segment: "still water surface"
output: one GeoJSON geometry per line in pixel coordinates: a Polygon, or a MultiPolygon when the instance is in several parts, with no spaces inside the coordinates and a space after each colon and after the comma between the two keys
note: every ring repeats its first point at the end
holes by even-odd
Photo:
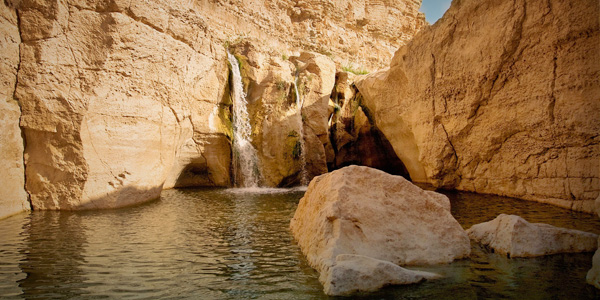
{"type": "MultiPolygon", "coordinates": [[[[261,193],[237,192],[230,190],[190,190],[164,190],[160,200],[147,204],[118,210],[79,212],[34,212],[0,220],[0,299],[49,299],[53,298],[86,299],[183,299],[327,299],[317,279],[318,274],[307,265],[287,226],[303,193],[297,190],[271,190],[261,193]]],[[[364,295],[364,299],[480,299],[484,298],[531,299],[591,299],[599,297],[600,293],[585,283],[585,274],[591,266],[592,254],[570,254],[528,259],[509,259],[473,245],[472,258],[440,266],[424,266],[417,269],[441,273],[445,278],[414,285],[387,288],[374,294],[364,295]]],[[[591,215],[577,213],[547,205],[498,197],[463,193],[446,193],[451,198],[453,214],[464,227],[492,219],[499,213],[519,214],[527,220],[600,233],[600,223],[591,215]]]]}

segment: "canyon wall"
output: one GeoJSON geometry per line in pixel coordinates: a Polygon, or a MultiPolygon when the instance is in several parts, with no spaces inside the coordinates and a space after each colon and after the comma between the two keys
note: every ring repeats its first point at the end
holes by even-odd
{"type": "Polygon", "coordinates": [[[228,69],[225,60],[225,48],[206,40],[203,20],[188,14],[187,7],[171,7],[166,2],[126,1],[33,1],[22,1],[18,9],[21,26],[21,59],[16,96],[22,105],[21,125],[25,132],[26,185],[34,209],[76,209],[120,207],[158,198],[162,188],[200,182],[206,185],[229,185],[229,143],[218,115],[219,105],[224,97],[228,69]]]}
{"type": "Polygon", "coordinates": [[[2,6],[4,39],[2,43],[2,96],[2,161],[10,170],[5,181],[12,186],[2,198],[11,208],[2,208],[2,215],[28,208],[27,189],[33,209],[80,209],[121,207],[157,198],[163,188],[193,186],[229,186],[231,182],[231,104],[226,49],[249,40],[258,41],[256,53],[268,60],[247,60],[251,63],[276,62],[262,66],[255,64],[258,82],[246,92],[257,101],[255,120],[266,119],[256,135],[264,137],[259,148],[263,161],[270,162],[264,181],[267,186],[295,184],[300,168],[297,149],[298,136],[290,135],[298,124],[307,131],[306,144],[316,151],[307,151],[306,166],[314,176],[327,171],[326,164],[332,153],[326,128],[330,108],[327,103],[333,84],[336,64],[363,68],[376,68],[392,57],[393,50],[410,39],[424,23],[419,0],[362,2],[358,1],[221,1],[217,0],[176,2],[164,0],[24,0],[6,1],[2,6]],[[288,101],[295,100],[292,85],[296,75],[306,88],[306,117],[287,108],[279,110],[283,115],[268,116],[270,107],[283,93],[288,101]],[[273,160],[270,155],[277,150],[270,134],[291,145],[289,156],[273,160]],[[279,119],[286,114],[297,114],[295,118],[279,119]],[[279,127],[281,119],[290,124],[279,127]],[[278,133],[271,129],[280,127],[283,131],[278,133]],[[263,91],[272,94],[262,98],[263,91]],[[320,52],[308,54],[305,50],[320,52]]]}
{"type": "Polygon", "coordinates": [[[19,32],[17,15],[13,7],[8,7],[4,1],[0,5],[0,34],[1,38],[0,45],[0,163],[2,167],[0,195],[0,218],[6,217],[22,211],[31,209],[28,200],[24,187],[23,141],[19,122],[21,113],[19,103],[14,99],[14,95],[19,65],[19,45],[21,40],[19,32]]]}
{"type": "Polygon", "coordinates": [[[432,26],[423,30],[407,45],[398,50],[388,70],[371,74],[355,83],[364,98],[363,103],[408,169],[413,180],[447,188],[509,196],[550,203],[571,209],[591,212],[600,187],[600,53],[599,2],[594,0],[527,0],[505,1],[455,0],[442,19],[432,26]]]}
{"type": "Polygon", "coordinates": [[[214,38],[229,42],[233,42],[249,38],[260,40],[262,50],[271,49],[271,55],[287,56],[298,55],[303,51],[317,52],[328,56],[340,65],[375,70],[388,64],[395,50],[410,40],[419,29],[426,24],[424,14],[419,12],[421,0],[378,1],[338,0],[334,1],[316,0],[195,0],[196,11],[206,19],[214,38]]]}
{"type": "Polygon", "coordinates": [[[327,151],[330,147],[327,122],[330,115],[329,98],[335,83],[335,64],[329,57],[313,52],[303,52],[298,56],[294,56],[284,59],[280,56],[273,56],[263,52],[258,41],[248,40],[229,46],[241,63],[241,71],[247,96],[249,117],[252,127],[252,142],[258,153],[261,184],[265,186],[288,186],[304,184],[314,177],[327,172],[327,151]]]}

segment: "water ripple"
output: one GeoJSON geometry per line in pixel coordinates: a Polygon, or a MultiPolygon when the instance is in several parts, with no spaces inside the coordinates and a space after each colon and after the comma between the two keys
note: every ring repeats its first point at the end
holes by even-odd
{"type": "MultiPolygon", "coordinates": [[[[163,192],[160,200],[144,205],[118,210],[90,212],[36,212],[16,216],[0,221],[0,297],[10,299],[46,299],[51,298],[110,299],[327,299],[317,279],[318,274],[308,266],[287,228],[303,190],[276,189],[244,191],[232,190],[168,190],[163,192]]],[[[368,299],[410,299],[419,298],[448,299],[507,298],[595,298],[599,293],[584,282],[585,273],[591,265],[591,254],[559,255],[533,259],[508,259],[474,245],[471,259],[440,266],[423,266],[418,269],[444,274],[444,279],[409,286],[391,287],[364,297],[368,299]]],[[[600,233],[600,224],[594,217],[536,203],[504,198],[463,193],[450,193],[453,214],[464,227],[492,219],[499,213],[516,213],[533,222],[541,222],[600,233]]]]}

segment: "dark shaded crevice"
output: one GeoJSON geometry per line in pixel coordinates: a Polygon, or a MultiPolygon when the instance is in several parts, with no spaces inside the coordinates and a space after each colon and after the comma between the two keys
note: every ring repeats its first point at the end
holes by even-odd
{"type": "Polygon", "coordinates": [[[330,129],[330,139],[334,149],[335,155],[334,162],[328,165],[329,172],[351,165],[357,165],[366,166],[384,171],[390,174],[402,176],[408,180],[412,179],[403,161],[397,156],[393,147],[384,134],[379,129],[376,125],[372,112],[364,105],[362,96],[355,86],[351,86],[355,91],[355,96],[345,105],[352,105],[346,108],[346,113],[351,113],[353,114],[339,120],[330,129]],[[356,128],[356,113],[363,113],[367,122],[356,128]],[[336,134],[341,134],[346,137],[343,145],[339,145],[336,141],[336,134]]]}
{"type": "Polygon", "coordinates": [[[453,153],[453,157],[455,158],[455,166],[454,168],[458,167],[459,159],[457,155],[457,152],[452,142],[446,129],[444,124],[438,119],[434,120],[439,124],[442,129],[451,148],[453,153]]]}
{"type": "MultiPolygon", "coordinates": [[[[17,66],[17,70],[13,92],[13,100],[17,101],[19,108],[20,115],[19,118],[19,125],[21,136],[23,143],[23,168],[24,184],[23,188],[27,195],[27,201],[29,204],[31,210],[35,210],[31,199],[31,195],[27,188],[27,170],[26,157],[27,141],[25,133],[25,128],[21,126],[22,122],[23,114],[22,104],[18,99],[17,93],[17,89],[19,84],[19,76],[21,71],[22,55],[21,50],[21,46],[23,42],[21,27],[21,22],[20,13],[18,8],[14,7],[17,21],[17,29],[19,33],[19,37],[20,41],[18,49],[19,51],[18,55],[19,59],[17,66]]],[[[10,3],[9,1],[5,0],[4,2],[7,7],[13,8],[14,4],[10,3]]]]}
{"type": "Polygon", "coordinates": [[[555,90],[557,73],[556,74],[557,66],[557,57],[556,50],[553,59],[553,72],[551,84],[551,89],[550,102],[548,106],[548,113],[551,124],[555,122],[555,111],[554,113],[556,100],[555,94],[555,90]]]}

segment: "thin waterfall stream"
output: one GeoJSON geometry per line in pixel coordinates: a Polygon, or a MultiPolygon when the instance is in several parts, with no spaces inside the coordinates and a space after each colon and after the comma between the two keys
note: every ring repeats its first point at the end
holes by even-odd
{"type": "Polygon", "coordinates": [[[306,169],[306,162],[304,134],[304,129],[302,113],[302,109],[304,101],[300,96],[298,85],[298,77],[296,73],[294,83],[294,87],[296,99],[296,103],[297,111],[299,118],[299,126],[300,158],[299,156],[301,165],[300,172],[300,186],[307,186],[309,182],[308,181],[308,175],[306,169]]]}
{"type": "Polygon", "coordinates": [[[233,103],[233,165],[234,185],[237,187],[258,187],[260,175],[260,171],[258,163],[257,152],[251,143],[252,139],[251,137],[252,129],[249,116],[247,109],[247,102],[242,80],[239,64],[235,56],[228,52],[228,59],[231,66],[232,77],[233,83],[231,89],[231,95],[233,103]]]}

